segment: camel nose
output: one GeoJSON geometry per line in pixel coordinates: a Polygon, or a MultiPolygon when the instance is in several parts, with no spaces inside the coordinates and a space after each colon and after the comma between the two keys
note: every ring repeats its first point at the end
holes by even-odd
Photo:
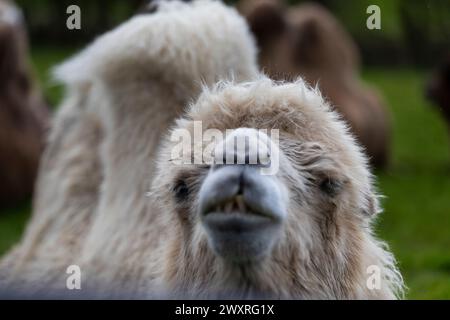
{"type": "Polygon", "coordinates": [[[269,165],[271,160],[270,147],[270,138],[265,133],[252,128],[238,128],[227,134],[225,139],[216,145],[214,152],[214,164],[237,164],[244,165],[242,164],[253,165],[269,165]]]}

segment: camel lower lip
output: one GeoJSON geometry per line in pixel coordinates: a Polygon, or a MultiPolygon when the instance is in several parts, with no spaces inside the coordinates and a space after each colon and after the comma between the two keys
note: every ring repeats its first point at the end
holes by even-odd
{"type": "Polygon", "coordinates": [[[274,220],[269,217],[253,213],[245,212],[247,213],[235,212],[222,212],[214,211],[206,214],[203,219],[208,222],[208,225],[212,227],[218,231],[224,231],[228,232],[230,231],[241,232],[250,231],[255,229],[259,229],[267,225],[272,225],[274,220]]]}

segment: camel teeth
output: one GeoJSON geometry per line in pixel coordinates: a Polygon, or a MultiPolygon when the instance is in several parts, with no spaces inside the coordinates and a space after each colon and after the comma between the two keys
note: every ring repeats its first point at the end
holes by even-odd
{"type": "Polygon", "coordinates": [[[239,211],[244,213],[245,211],[246,213],[246,206],[245,204],[242,196],[238,196],[237,195],[236,200],[237,207],[239,211]]]}
{"type": "Polygon", "coordinates": [[[225,205],[224,212],[228,213],[232,212],[233,208],[233,203],[231,202],[229,202],[225,205]]]}

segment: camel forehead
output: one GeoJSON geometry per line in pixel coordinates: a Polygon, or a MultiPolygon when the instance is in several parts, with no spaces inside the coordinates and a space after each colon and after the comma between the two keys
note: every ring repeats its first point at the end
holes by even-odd
{"type": "Polygon", "coordinates": [[[282,133],[287,133],[291,138],[306,141],[324,142],[328,141],[332,144],[336,144],[336,138],[346,134],[343,125],[322,98],[319,93],[300,85],[296,87],[291,85],[266,85],[259,87],[253,87],[247,88],[238,86],[233,88],[228,88],[222,91],[205,95],[192,107],[188,117],[193,122],[188,125],[192,129],[194,121],[201,121],[203,130],[212,128],[222,130],[246,127],[258,129],[278,129],[282,133]]]}

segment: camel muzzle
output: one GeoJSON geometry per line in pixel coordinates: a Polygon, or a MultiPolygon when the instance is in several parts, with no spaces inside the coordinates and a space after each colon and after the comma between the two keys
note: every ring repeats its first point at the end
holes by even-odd
{"type": "Polygon", "coordinates": [[[279,234],[286,216],[286,209],[280,189],[274,177],[261,175],[257,167],[249,165],[226,165],[211,170],[200,189],[200,205],[199,212],[201,221],[207,233],[209,243],[215,253],[227,260],[240,263],[252,261],[260,259],[269,253],[279,234]]]}

